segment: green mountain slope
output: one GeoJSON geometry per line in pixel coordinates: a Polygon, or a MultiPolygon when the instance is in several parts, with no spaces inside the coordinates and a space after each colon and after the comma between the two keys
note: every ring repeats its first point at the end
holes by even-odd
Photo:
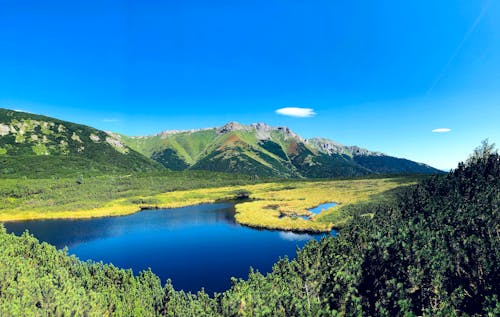
{"type": "Polygon", "coordinates": [[[345,177],[371,174],[430,173],[441,172],[427,165],[370,151],[354,146],[345,146],[327,139],[317,138],[306,140],[286,127],[272,127],[262,123],[247,125],[231,122],[221,127],[197,130],[179,131],[167,131],[151,136],[131,137],[115,133],[106,132],[82,125],[44,116],[4,109],[0,109],[0,177],[16,177],[20,176],[39,177],[61,176],[78,173],[87,173],[139,172],[169,169],[174,171],[191,170],[202,170],[239,173],[255,176],[291,178],[296,177],[318,178],[345,177]]]}
{"type": "Polygon", "coordinates": [[[164,169],[162,165],[130,148],[120,140],[120,136],[95,129],[87,126],[59,120],[54,118],[0,108],[0,177],[35,176],[45,177],[50,176],[61,176],[77,172],[94,173],[128,171],[154,171],[164,169]]]}
{"type": "Polygon", "coordinates": [[[226,135],[215,142],[213,146],[201,156],[200,160],[193,165],[190,169],[222,171],[226,171],[253,175],[291,177],[298,176],[287,162],[277,157],[273,154],[260,147],[254,142],[248,138],[250,136],[235,132],[226,135]]]}
{"type": "Polygon", "coordinates": [[[286,127],[271,127],[262,123],[247,125],[232,122],[218,128],[184,131],[166,131],[152,136],[130,137],[122,136],[121,140],[130,147],[173,170],[183,170],[188,169],[233,172],[262,176],[297,177],[325,178],[330,177],[342,177],[372,174],[411,173],[439,173],[440,171],[427,165],[385,155],[381,153],[369,151],[355,146],[345,146],[330,140],[318,138],[305,140],[286,127]]]}
{"type": "Polygon", "coordinates": [[[407,159],[394,157],[383,154],[384,153],[370,151],[356,146],[345,146],[327,139],[315,138],[307,140],[307,142],[311,147],[315,148],[319,151],[332,157],[339,155],[350,159],[370,173],[381,174],[409,174],[413,173],[420,174],[425,174],[444,173],[439,170],[422,163],[418,163],[407,159]]]}

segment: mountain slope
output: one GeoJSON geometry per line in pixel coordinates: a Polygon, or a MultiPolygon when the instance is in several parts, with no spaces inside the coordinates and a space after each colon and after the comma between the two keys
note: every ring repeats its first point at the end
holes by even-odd
{"type": "Polygon", "coordinates": [[[443,172],[425,164],[416,162],[402,158],[398,158],[386,155],[382,153],[370,151],[356,146],[345,146],[327,139],[317,138],[307,140],[307,143],[321,152],[331,156],[337,155],[348,156],[357,164],[368,170],[372,173],[381,174],[399,174],[414,173],[418,174],[441,173],[443,172]]]}
{"type": "Polygon", "coordinates": [[[297,177],[321,178],[354,176],[370,174],[413,173],[439,173],[440,171],[429,166],[404,159],[397,158],[353,146],[345,146],[327,139],[316,138],[305,140],[286,127],[271,127],[262,123],[247,125],[231,122],[221,127],[199,130],[177,131],[167,131],[151,136],[131,137],[121,136],[121,140],[130,147],[162,164],[169,169],[178,170],[188,169],[233,172],[262,176],[297,177]]]}
{"type": "Polygon", "coordinates": [[[164,169],[160,164],[130,148],[121,142],[119,136],[102,131],[86,126],[64,121],[49,117],[0,108],[0,176],[18,176],[22,175],[33,176],[54,176],[77,172],[86,172],[153,171],[164,169]]]}
{"type": "Polygon", "coordinates": [[[96,173],[147,171],[155,171],[167,169],[180,171],[188,169],[239,173],[255,176],[291,178],[296,177],[318,178],[345,177],[371,174],[412,173],[439,173],[440,171],[426,165],[374,152],[354,146],[345,146],[327,139],[317,138],[306,140],[286,127],[272,127],[262,123],[247,125],[231,122],[221,127],[186,131],[167,131],[151,136],[133,137],[102,131],[82,125],[44,116],[10,110],[0,108],[0,177],[34,176],[49,177],[80,173],[96,173]]]}

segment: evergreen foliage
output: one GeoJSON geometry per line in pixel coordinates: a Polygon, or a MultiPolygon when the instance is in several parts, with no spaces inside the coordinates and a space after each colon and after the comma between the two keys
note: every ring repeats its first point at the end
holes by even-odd
{"type": "Polygon", "coordinates": [[[406,190],[396,200],[378,204],[373,217],[355,217],[336,238],[330,237],[308,243],[293,260],[283,259],[274,265],[272,273],[264,275],[251,269],[247,280],[233,280],[233,288],[223,293],[210,296],[202,290],[197,295],[176,291],[169,281],[162,287],[158,278],[148,271],[135,276],[131,272],[100,263],[82,262],[26,234],[18,238],[0,229],[0,316],[48,315],[185,316],[466,316],[500,316],[499,288],[500,282],[500,155],[483,147],[466,163],[462,163],[446,176],[436,176],[406,190]]]}
{"type": "Polygon", "coordinates": [[[81,173],[94,174],[128,172],[149,172],[166,170],[161,164],[133,150],[121,142],[120,136],[92,128],[87,126],[39,115],[0,108],[0,178],[8,177],[15,178],[20,176],[35,177],[61,177],[81,173]]]}

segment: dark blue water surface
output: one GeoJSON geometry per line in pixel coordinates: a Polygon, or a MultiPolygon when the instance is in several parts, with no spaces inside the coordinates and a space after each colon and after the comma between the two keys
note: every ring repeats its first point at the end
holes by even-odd
{"type": "Polygon", "coordinates": [[[18,235],[27,230],[39,239],[61,248],[67,245],[70,254],[74,254],[83,260],[89,259],[111,263],[122,268],[131,268],[136,273],[149,267],[165,282],[167,278],[171,279],[175,288],[195,292],[204,287],[207,292],[223,291],[230,287],[230,277],[246,278],[250,266],[262,272],[270,272],[273,264],[281,257],[287,255],[291,258],[295,256],[296,247],[302,247],[309,239],[319,239],[322,235],[296,234],[297,233],[252,229],[238,225],[234,220],[234,205],[225,204],[208,204],[172,209],[144,211],[126,216],[76,220],[48,220],[9,222],[4,224],[8,232],[13,232],[18,235]]]}

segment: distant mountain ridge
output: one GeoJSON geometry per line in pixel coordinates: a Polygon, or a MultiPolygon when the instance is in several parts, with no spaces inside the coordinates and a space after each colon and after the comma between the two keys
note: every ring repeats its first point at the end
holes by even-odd
{"type": "Polygon", "coordinates": [[[182,131],[174,130],[161,132],[155,135],[131,137],[45,116],[0,108],[0,176],[17,175],[27,175],[52,176],[78,171],[94,171],[94,173],[173,170],[177,171],[188,170],[203,170],[238,173],[256,176],[290,178],[294,177],[319,178],[344,177],[372,174],[435,173],[442,172],[427,165],[371,151],[355,146],[346,146],[328,139],[320,138],[305,139],[286,127],[273,127],[263,123],[257,123],[246,125],[235,122],[230,122],[220,127],[182,131]]]}
{"type": "Polygon", "coordinates": [[[165,131],[149,136],[131,137],[115,134],[114,136],[129,147],[161,163],[167,168],[174,170],[183,170],[188,169],[233,172],[262,176],[326,178],[372,174],[417,173],[440,173],[441,171],[424,164],[390,156],[355,146],[346,146],[325,138],[304,139],[287,127],[273,127],[263,123],[255,123],[246,125],[235,122],[230,122],[220,127],[181,131],[177,130],[165,131]]]}

